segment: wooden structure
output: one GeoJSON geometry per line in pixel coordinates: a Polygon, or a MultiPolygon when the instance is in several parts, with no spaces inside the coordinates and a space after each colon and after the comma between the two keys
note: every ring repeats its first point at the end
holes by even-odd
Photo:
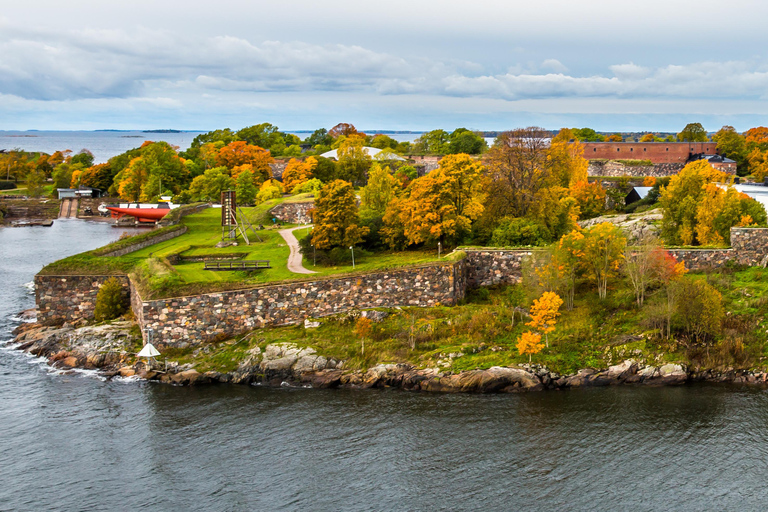
{"type": "Polygon", "coordinates": [[[250,271],[261,270],[271,268],[270,261],[268,260],[254,260],[250,261],[225,262],[217,261],[204,261],[204,270],[219,271],[250,271]]]}

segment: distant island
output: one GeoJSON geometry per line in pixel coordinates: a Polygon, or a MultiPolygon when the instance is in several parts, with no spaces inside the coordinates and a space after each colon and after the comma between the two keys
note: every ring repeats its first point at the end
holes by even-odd
{"type": "Polygon", "coordinates": [[[181,130],[169,129],[157,129],[155,130],[143,130],[142,133],[182,133],[182,131],[181,130]]]}

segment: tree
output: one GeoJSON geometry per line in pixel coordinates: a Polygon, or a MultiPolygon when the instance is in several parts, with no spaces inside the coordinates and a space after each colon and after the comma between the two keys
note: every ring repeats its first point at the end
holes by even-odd
{"type": "Polygon", "coordinates": [[[71,162],[73,164],[81,164],[85,167],[90,167],[94,165],[94,154],[87,149],[82,149],[72,157],[71,162]]]}
{"type": "Polygon", "coordinates": [[[34,198],[40,197],[43,194],[45,177],[43,172],[39,170],[33,170],[27,174],[26,180],[27,194],[34,198]]]}
{"type": "Polygon", "coordinates": [[[397,182],[391,175],[389,167],[382,167],[379,163],[374,163],[371,168],[367,185],[361,189],[361,210],[370,210],[382,216],[386,210],[387,206],[395,195],[397,188],[397,182]]]}
{"type": "Polygon", "coordinates": [[[586,255],[586,240],[584,234],[580,231],[575,230],[562,236],[559,241],[554,252],[553,264],[564,279],[565,287],[565,301],[567,310],[572,310],[574,306],[574,298],[577,279],[583,267],[583,262],[586,255]]]}
{"type": "Polygon", "coordinates": [[[624,269],[633,287],[635,294],[638,307],[642,307],[644,300],[646,291],[653,281],[655,268],[659,261],[656,252],[660,247],[658,240],[654,237],[645,237],[637,245],[626,251],[625,256],[624,269]]]}
{"type": "Polygon", "coordinates": [[[247,165],[251,165],[255,176],[262,176],[264,180],[269,179],[273,176],[270,164],[274,163],[274,160],[269,152],[261,147],[250,145],[243,141],[236,141],[228,144],[219,150],[217,156],[217,165],[226,167],[231,170],[238,166],[247,165]]]}
{"type": "Polygon", "coordinates": [[[555,185],[562,187],[568,187],[579,181],[587,181],[588,177],[588,167],[589,163],[584,157],[584,145],[577,141],[571,142],[574,137],[570,129],[562,129],[552,140],[547,155],[548,164],[551,170],[551,174],[555,181],[555,185]]]}
{"type": "Polygon", "coordinates": [[[121,198],[131,201],[149,201],[168,192],[177,194],[188,181],[188,172],[183,160],[179,157],[174,148],[166,142],[155,142],[147,141],[140,148],[137,156],[131,159],[127,166],[118,172],[115,176],[113,186],[121,198]]]}
{"type": "Polygon", "coordinates": [[[363,238],[368,232],[368,228],[359,226],[358,209],[354,190],[351,184],[343,180],[335,180],[324,186],[320,191],[315,201],[315,206],[313,215],[314,225],[312,237],[312,244],[319,249],[330,249],[336,247],[344,247],[353,246],[361,242],[363,238]]]}
{"type": "Polygon", "coordinates": [[[724,311],[722,303],[722,295],[704,280],[687,279],[677,281],[677,292],[679,299],[676,305],[676,312],[682,321],[688,334],[692,334],[697,341],[701,341],[720,333],[724,311]]]}
{"type": "Polygon", "coordinates": [[[542,351],[543,346],[541,342],[541,335],[526,331],[518,339],[517,344],[517,348],[520,355],[529,355],[529,364],[531,363],[533,354],[537,354],[542,351]]]}
{"type": "Polygon", "coordinates": [[[313,176],[313,171],[319,161],[314,157],[309,157],[304,161],[292,159],[287,164],[282,176],[283,185],[286,191],[292,192],[295,187],[309,181],[313,176]]]}
{"type": "Polygon", "coordinates": [[[304,143],[309,145],[313,147],[320,146],[330,146],[333,141],[333,137],[327,133],[329,132],[325,128],[321,128],[314,131],[310,136],[305,139],[304,143]]]}
{"type": "Polygon", "coordinates": [[[54,189],[61,188],[68,188],[72,180],[72,175],[73,171],[72,167],[68,164],[59,164],[54,170],[52,174],[53,181],[53,185],[54,189]]]}
{"type": "Polygon", "coordinates": [[[354,333],[361,339],[361,355],[364,356],[365,339],[370,337],[372,332],[373,327],[373,323],[371,319],[366,317],[360,316],[355,323],[354,333]]]}
{"type": "Polygon", "coordinates": [[[653,133],[645,133],[638,141],[642,143],[653,142],[655,141],[655,137],[653,133]]]}
{"type": "Polygon", "coordinates": [[[730,245],[730,228],[741,224],[743,220],[748,217],[749,224],[766,225],[766,212],[762,205],[755,200],[731,187],[724,189],[713,183],[705,184],[696,215],[696,230],[697,240],[704,245],[730,245]]]}
{"type": "Polygon", "coordinates": [[[677,136],[678,141],[683,142],[707,142],[709,139],[706,131],[703,127],[701,123],[688,123],[677,136]]]}
{"type": "Polygon", "coordinates": [[[605,211],[606,199],[606,192],[599,182],[590,183],[585,180],[577,182],[570,187],[570,194],[578,203],[580,214],[580,219],[587,219],[599,216],[605,211]]]}
{"type": "Polygon", "coordinates": [[[331,137],[335,139],[341,136],[360,135],[365,136],[365,134],[358,132],[354,125],[347,123],[339,123],[332,128],[328,133],[331,137]]]}
{"type": "Polygon", "coordinates": [[[548,333],[554,331],[557,317],[560,316],[559,309],[563,303],[562,299],[554,292],[549,291],[543,293],[539,299],[534,300],[530,311],[531,319],[526,325],[545,333],[546,345],[548,348],[548,333]]]}
{"type": "Polygon", "coordinates": [[[247,170],[240,173],[235,180],[236,184],[235,187],[238,204],[253,204],[259,191],[256,186],[254,174],[251,170],[247,170]]]}
{"type": "Polygon", "coordinates": [[[687,164],[679,173],[671,178],[668,186],[661,188],[660,202],[663,212],[661,231],[663,238],[668,245],[693,245],[696,241],[696,234],[697,214],[704,191],[704,184],[726,180],[725,174],[712,168],[704,159],[687,164]]]}
{"type": "Polygon", "coordinates": [[[95,302],[94,315],[96,322],[108,321],[118,317],[124,313],[127,309],[127,295],[120,281],[115,277],[111,277],[104,282],[99,289],[95,302]]]}
{"type": "Polygon", "coordinates": [[[259,124],[243,128],[236,132],[236,136],[239,141],[243,141],[250,145],[271,150],[276,144],[284,143],[284,135],[279,131],[278,127],[268,123],[259,124]]]}
{"type": "Polygon", "coordinates": [[[357,137],[352,137],[345,139],[337,150],[337,165],[339,178],[354,184],[358,185],[364,182],[367,173],[372,163],[372,159],[364,149],[364,139],[357,137]]]}
{"type": "Polygon", "coordinates": [[[337,179],[339,179],[339,172],[338,167],[333,160],[323,157],[316,157],[317,163],[313,170],[313,176],[324,183],[328,183],[337,179]]]}
{"type": "Polygon", "coordinates": [[[717,143],[717,150],[723,156],[732,159],[737,162],[737,173],[740,175],[746,175],[749,171],[749,165],[747,157],[746,138],[735,130],[732,126],[724,126],[713,135],[712,140],[717,143]]]}
{"type": "Polygon", "coordinates": [[[256,197],[255,202],[259,204],[272,199],[277,199],[281,198],[284,191],[281,185],[277,180],[271,179],[262,183],[259,191],[256,197]]]}
{"type": "Polygon", "coordinates": [[[609,278],[616,274],[624,258],[624,249],[626,245],[626,239],[619,228],[612,223],[604,222],[585,230],[583,264],[587,270],[587,274],[597,283],[599,299],[604,299],[607,295],[607,286],[609,278]]]}
{"type": "Polygon", "coordinates": [[[216,167],[211,169],[206,170],[204,174],[193,179],[189,189],[190,197],[192,201],[202,201],[219,202],[222,191],[232,189],[234,183],[232,179],[228,174],[228,170],[224,167],[216,167]]]}
{"type": "Polygon", "coordinates": [[[408,197],[400,201],[391,201],[384,218],[385,239],[391,241],[391,246],[401,240],[398,232],[401,228],[405,240],[409,245],[434,242],[457,241],[469,232],[472,224],[483,212],[485,195],[481,189],[481,180],[482,166],[468,155],[459,154],[446,156],[441,161],[438,169],[414,181],[408,188],[408,197]]]}
{"type": "Polygon", "coordinates": [[[445,130],[439,129],[423,133],[421,136],[414,141],[413,149],[416,153],[437,154],[445,154],[449,152],[450,135],[445,130]]]}
{"type": "Polygon", "coordinates": [[[605,137],[597,133],[594,129],[585,127],[578,129],[574,128],[572,132],[575,139],[582,142],[601,142],[605,140],[605,137]]]}
{"type": "Polygon", "coordinates": [[[494,231],[491,240],[491,244],[496,247],[542,246],[552,242],[552,234],[545,224],[540,221],[535,219],[524,218],[504,217],[494,231]]]}
{"type": "Polygon", "coordinates": [[[651,254],[654,260],[652,264],[655,280],[663,285],[666,295],[665,312],[667,328],[666,333],[668,339],[671,334],[671,323],[673,314],[675,310],[678,296],[675,284],[687,271],[683,262],[679,262],[667,251],[658,246],[651,254]]]}
{"type": "Polygon", "coordinates": [[[488,179],[487,188],[493,187],[494,193],[489,196],[488,213],[492,218],[501,218],[505,216],[525,217],[533,205],[540,190],[552,185],[550,168],[547,159],[547,149],[549,145],[549,133],[540,128],[532,127],[499,134],[493,146],[486,155],[485,161],[486,175],[488,179]]]}
{"type": "Polygon", "coordinates": [[[398,145],[398,141],[384,134],[376,134],[371,141],[370,146],[375,148],[382,149],[388,149],[395,150],[398,145]]]}
{"type": "Polygon", "coordinates": [[[605,141],[608,142],[623,142],[623,138],[621,134],[617,133],[606,136],[605,141]]]}
{"type": "Polygon", "coordinates": [[[464,153],[467,154],[479,154],[485,151],[488,147],[486,141],[479,133],[473,132],[464,128],[458,128],[451,133],[448,148],[449,153],[454,154],[464,153]]]}

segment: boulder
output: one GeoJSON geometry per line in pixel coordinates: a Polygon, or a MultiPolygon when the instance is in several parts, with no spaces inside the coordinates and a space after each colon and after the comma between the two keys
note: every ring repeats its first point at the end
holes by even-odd
{"type": "Polygon", "coordinates": [[[135,371],[133,367],[130,367],[126,366],[121,368],[118,371],[119,375],[123,377],[129,377],[134,376],[136,372],[135,371]]]}

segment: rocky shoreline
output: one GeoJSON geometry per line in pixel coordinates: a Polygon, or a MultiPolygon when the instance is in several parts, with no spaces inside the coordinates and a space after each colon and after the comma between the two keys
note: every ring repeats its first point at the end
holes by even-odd
{"type": "Polygon", "coordinates": [[[125,321],[99,326],[75,326],[47,327],[32,323],[21,324],[14,332],[16,347],[33,355],[46,358],[52,366],[61,369],[84,369],[97,370],[106,377],[133,377],[177,385],[198,385],[211,383],[252,384],[271,386],[290,385],[322,389],[333,388],[369,389],[374,388],[394,388],[412,391],[455,393],[507,393],[621,385],[680,385],[691,382],[716,382],[768,386],[768,373],[760,371],[734,370],[719,372],[710,370],[696,371],[677,364],[647,365],[630,358],[605,370],[583,369],[573,375],[560,375],[540,366],[498,367],[456,373],[437,368],[419,368],[406,364],[380,364],[364,371],[344,369],[344,362],[324,357],[310,348],[299,348],[290,343],[268,345],[264,350],[254,347],[232,372],[199,372],[190,364],[155,364],[150,368],[124,348],[131,337],[132,323],[125,321]]]}

